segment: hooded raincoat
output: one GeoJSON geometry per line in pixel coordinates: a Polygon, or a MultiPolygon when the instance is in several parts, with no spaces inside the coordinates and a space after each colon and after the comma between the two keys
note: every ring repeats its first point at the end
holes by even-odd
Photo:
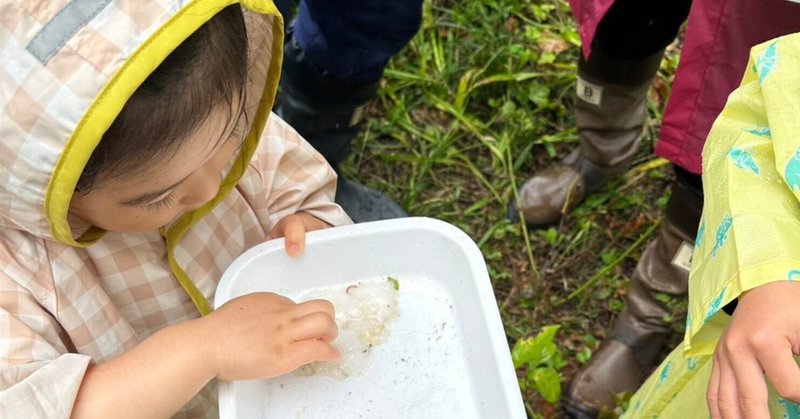
{"type": "MultiPolygon", "coordinates": [[[[94,148],[134,91],[173,49],[232,0],[169,1],[165,0],[7,0],[0,4],[0,210],[0,404],[3,418],[68,418],[87,367],[120,355],[163,327],[210,312],[216,285],[226,267],[245,250],[262,241],[279,219],[301,210],[333,225],[350,222],[345,213],[332,202],[336,176],[325,160],[280,119],[270,114],[281,65],[283,21],[270,0],[244,0],[250,49],[248,77],[248,105],[258,109],[241,149],[215,198],[203,207],[185,214],[159,231],[134,234],[108,232],[80,224],[68,215],[68,207],[77,181],[94,148]]],[[[180,411],[177,417],[215,417],[218,409],[213,381],[180,411]]]]}
{"type": "MultiPolygon", "coordinates": [[[[710,377],[713,351],[730,317],[721,309],[748,290],[776,281],[800,281],[800,32],[760,44],[752,50],[748,67],[740,87],[732,93],[724,109],[713,125],[703,152],[705,203],[701,223],[698,231],[689,283],[689,306],[684,344],[675,349],[632,398],[626,418],[709,418],[705,397],[710,377]]],[[[800,418],[800,405],[781,399],[771,390],[770,409],[772,418],[800,418]]]]}

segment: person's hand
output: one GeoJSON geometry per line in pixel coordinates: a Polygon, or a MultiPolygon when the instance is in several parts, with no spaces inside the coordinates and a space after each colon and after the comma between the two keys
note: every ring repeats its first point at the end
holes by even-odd
{"type": "Polygon", "coordinates": [[[748,291],[741,296],[732,318],[717,346],[713,360],[711,377],[707,393],[707,402],[712,418],[761,418],[768,419],[768,391],[764,373],[768,377],[778,394],[785,399],[800,403],[800,369],[792,356],[800,354],[800,282],[781,281],[767,284],[748,291]]]}
{"type": "Polygon", "coordinates": [[[201,343],[209,345],[209,361],[213,363],[216,378],[223,380],[244,380],[269,378],[290,372],[303,365],[317,361],[331,361],[339,359],[341,353],[331,345],[338,332],[334,317],[334,306],[326,300],[313,300],[297,304],[286,298],[273,293],[262,292],[245,295],[232,300],[198,321],[202,322],[201,343]]]}
{"type": "Polygon", "coordinates": [[[267,236],[266,240],[270,240],[278,238],[285,237],[285,249],[288,255],[293,257],[297,257],[303,252],[305,244],[305,233],[308,232],[332,227],[325,222],[311,215],[304,213],[296,213],[285,217],[279,221],[267,236]]]}

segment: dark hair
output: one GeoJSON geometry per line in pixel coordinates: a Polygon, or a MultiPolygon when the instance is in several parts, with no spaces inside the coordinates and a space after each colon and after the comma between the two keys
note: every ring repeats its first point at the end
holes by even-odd
{"type": "Polygon", "coordinates": [[[239,5],[231,5],[223,9],[178,46],[135,91],[93,152],[77,183],[76,191],[87,193],[95,186],[98,178],[113,179],[124,175],[137,174],[154,163],[173,156],[188,135],[202,123],[216,106],[226,102],[231,114],[230,123],[235,123],[233,97],[239,97],[239,107],[243,107],[244,94],[247,75],[247,58],[248,42],[242,10],[239,5]]]}

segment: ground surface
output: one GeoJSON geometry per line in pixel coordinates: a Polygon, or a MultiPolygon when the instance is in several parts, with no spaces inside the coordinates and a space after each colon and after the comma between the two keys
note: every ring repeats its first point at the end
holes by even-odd
{"type": "Polygon", "coordinates": [[[555,227],[531,232],[522,225],[508,222],[507,205],[516,188],[527,177],[564,157],[577,143],[572,112],[579,38],[566,1],[494,0],[426,1],[423,26],[411,44],[393,60],[385,74],[378,101],[373,105],[362,135],[354,145],[355,152],[344,169],[347,174],[395,198],[411,215],[441,218],[464,229],[478,243],[487,262],[510,346],[521,339],[534,337],[550,325],[561,326],[555,334],[554,354],[537,365],[527,364],[518,370],[530,417],[562,417],[557,401],[559,380],[564,388],[579,367],[589,359],[607,333],[616,314],[623,308],[627,284],[644,245],[655,236],[672,175],[670,166],[652,154],[652,144],[677,61],[677,46],[670,47],[650,95],[651,117],[645,130],[642,150],[627,174],[592,197],[555,227]],[[539,366],[554,370],[558,374],[541,374],[539,366]]]}

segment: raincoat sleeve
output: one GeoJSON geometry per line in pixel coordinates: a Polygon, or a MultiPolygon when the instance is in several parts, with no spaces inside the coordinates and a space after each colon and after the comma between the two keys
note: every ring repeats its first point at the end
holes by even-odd
{"type": "Polygon", "coordinates": [[[770,282],[800,280],[800,34],[793,34],[753,47],[747,70],[740,87],[729,98],[727,104],[713,126],[703,152],[703,183],[705,195],[704,212],[698,232],[689,287],[690,296],[685,345],[687,357],[713,353],[717,341],[730,317],[720,309],[744,292],[770,282]]]}
{"type": "Polygon", "coordinates": [[[57,298],[45,249],[41,242],[15,231],[10,232],[4,231],[0,238],[0,410],[2,418],[69,418],[80,385],[91,357],[69,352],[69,340],[57,320],[57,298]]]}
{"type": "Polygon", "coordinates": [[[275,114],[271,113],[257,150],[250,164],[250,171],[255,171],[257,176],[248,176],[240,182],[239,187],[252,207],[267,232],[271,230],[277,222],[288,215],[300,212],[305,212],[333,226],[353,223],[348,216],[334,201],[337,176],[325,159],[292,128],[275,114]]]}

